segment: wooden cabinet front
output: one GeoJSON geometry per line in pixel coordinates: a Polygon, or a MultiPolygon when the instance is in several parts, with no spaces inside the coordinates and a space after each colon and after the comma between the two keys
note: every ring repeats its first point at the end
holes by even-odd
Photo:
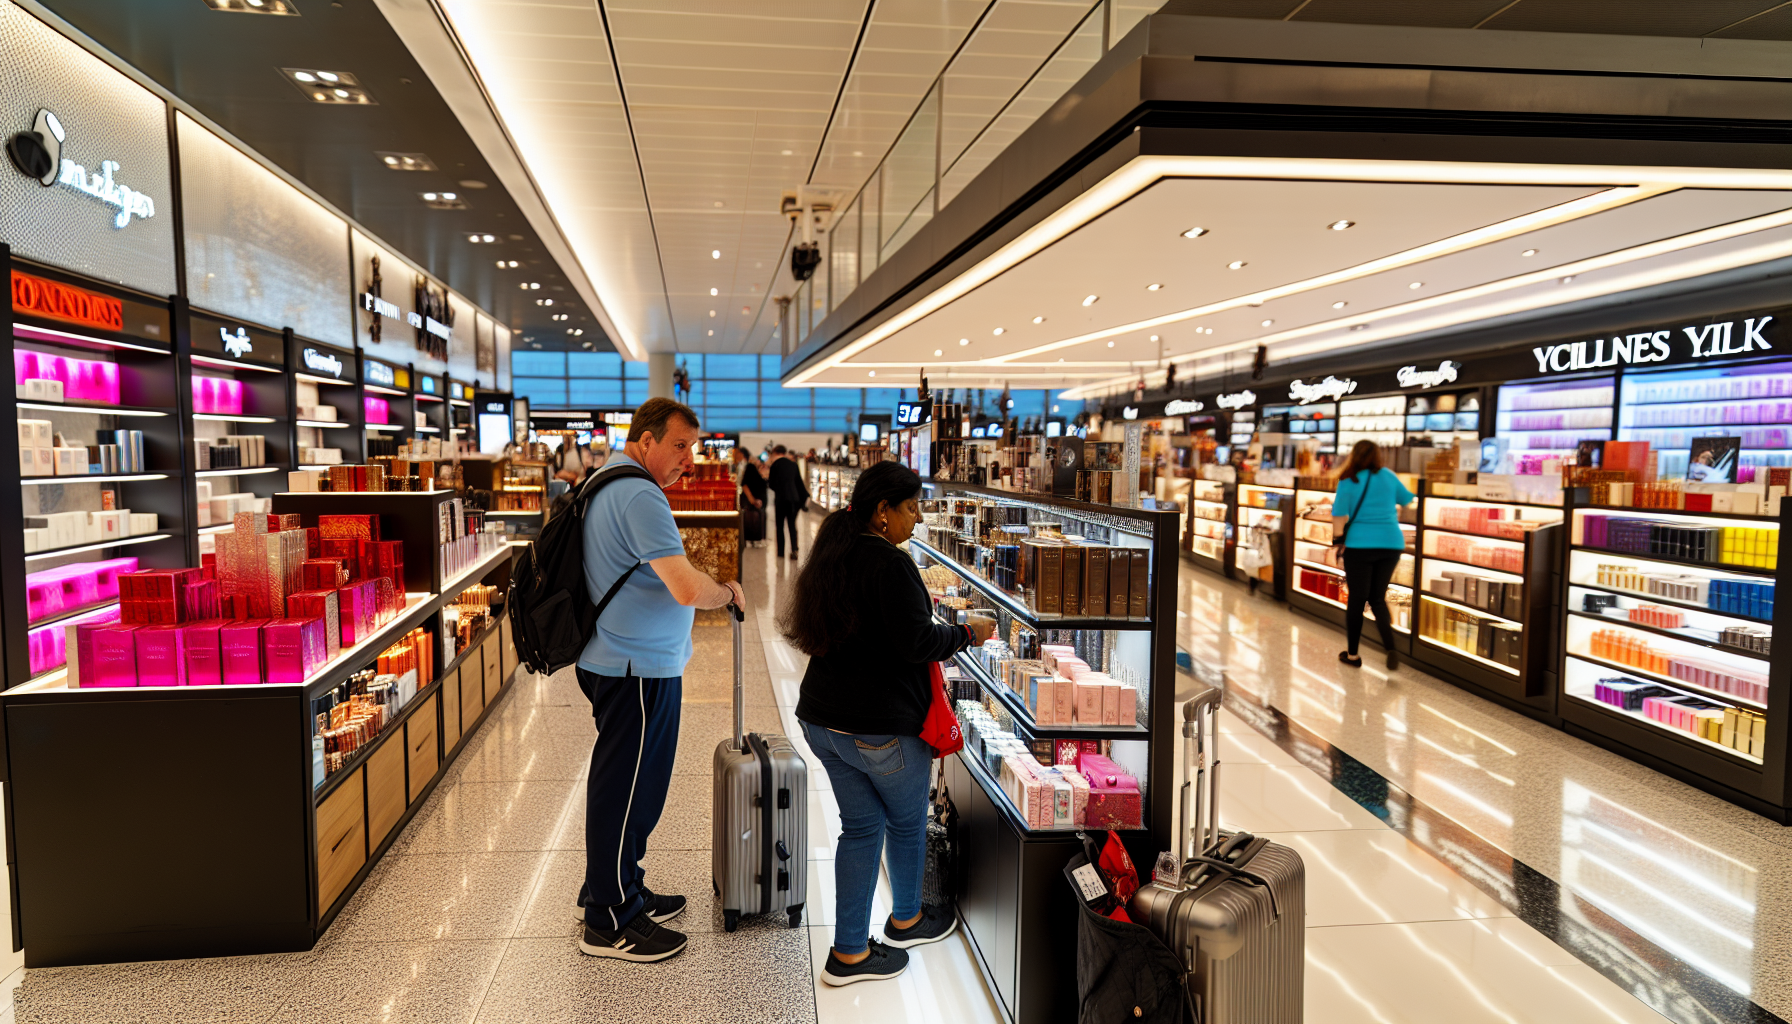
{"type": "Polygon", "coordinates": [[[409,770],[408,779],[408,800],[414,803],[436,774],[439,764],[439,755],[437,745],[437,703],[433,698],[431,703],[414,714],[406,722],[406,746],[409,770]]]}
{"type": "Polygon", "coordinates": [[[326,911],[363,865],[367,857],[364,803],[364,770],[358,769],[316,807],[319,898],[319,913],[326,911]]]}
{"type": "Polygon", "coordinates": [[[483,675],[482,668],[476,653],[462,662],[459,670],[462,732],[470,730],[483,712],[485,701],[483,690],[483,675]]]}
{"type": "Polygon", "coordinates": [[[462,735],[461,702],[460,691],[459,672],[457,668],[448,672],[444,675],[441,688],[442,712],[442,741],[441,746],[444,754],[452,750],[462,735]]]}
{"type": "Polygon", "coordinates": [[[377,750],[369,757],[367,765],[367,810],[369,846],[377,848],[396,824],[407,806],[405,777],[406,751],[402,735],[387,735],[377,750]]]}

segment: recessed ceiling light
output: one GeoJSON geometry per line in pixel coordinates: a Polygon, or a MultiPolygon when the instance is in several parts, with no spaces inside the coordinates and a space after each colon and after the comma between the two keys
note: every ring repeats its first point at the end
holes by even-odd
{"type": "Polygon", "coordinates": [[[1412,290],[1416,290],[1424,286],[1424,282],[1420,281],[1413,281],[1407,286],[1412,290]]]}
{"type": "Polygon", "coordinates": [[[713,329],[707,331],[707,336],[713,337],[715,332],[713,329]]]}
{"type": "Polygon", "coordinates": [[[1260,326],[1266,328],[1272,326],[1274,322],[1273,319],[1266,319],[1261,322],[1260,326]]]}
{"type": "Polygon", "coordinates": [[[1340,310],[1346,307],[1347,303],[1341,300],[1333,303],[1331,308],[1335,310],[1340,310]]]}
{"type": "Polygon", "coordinates": [[[786,149],[781,151],[781,155],[785,156],[789,156],[793,155],[793,150],[786,149]]]}
{"type": "Polygon", "coordinates": [[[1355,222],[1348,220],[1339,220],[1331,223],[1328,227],[1334,231],[1340,231],[1345,230],[1353,226],[1355,222]]]}
{"type": "Polygon", "coordinates": [[[724,207],[724,201],[714,201],[713,206],[716,208],[720,208],[724,207]]]}
{"type": "Polygon", "coordinates": [[[463,179],[458,182],[462,187],[477,190],[489,187],[487,183],[483,181],[475,179],[463,179]]]}
{"type": "Polygon", "coordinates": [[[1032,319],[1032,323],[1037,324],[1042,324],[1046,318],[1042,316],[1037,316],[1032,319]]]}
{"type": "Polygon", "coordinates": [[[1192,239],[1197,238],[1209,232],[1204,227],[1192,227],[1182,233],[1182,237],[1192,239]]]}
{"type": "Polygon", "coordinates": [[[1106,343],[1106,347],[1111,348],[1115,347],[1115,342],[1111,340],[1106,343]]]}
{"type": "Polygon", "coordinates": [[[433,162],[426,154],[385,151],[375,151],[374,155],[380,159],[382,163],[390,169],[400,171],[433,171],[437,169],[433,162]]]}
{"type": "Polygon", "coordinates": [[[1565,285],[1571,283],[1574,279],[1573,274],[1560,279],[1559,283],[1565,285]]]}
{"type": "Polygon", "coordinates": [[[1247,265],[1246,261],[1239,260],[1241,261],[1234,261],[1228,264],[1228,269],[1235,270],[1243,269],[1247,265]]]}
{"type": "Polygon", "coordinates": [[[316,76],[324,81],[334,83],[340,81],[342,76],[337,73],[326,71],[317,71],[316,76]]]}
{"type": "Polygon", "coordinates": [[[717,316],[717,311],[713,309],[708,311],[709,317],[713,318],[717,316]]]}
{"type": "Polygon", "coordinates": [[[294,16],[298,16],[299,12],[285,0],[205,0],[207,6],[216,11],[226,12],[294,16]]]}
{"type": "Polygon", "coordinates": [[[968,338],[961,338],[959,341],[960,346],[967,346],[971,343],[968,338]]]}
{"type": "Polygon", "coordinates": [[[1147,286],[1147,290],[1154,292],[1162,289],[1163,285],[1160,283],[1154,283],[1147,286]]]}
{"type": "Polygon", "coordinates": [[[934,357],[939,357],[943,355],[943,350],[936,349],[933,353],[934,357]]]}
{"type": "Polygon", "coordinates": [[[353,74],[345,72],[335,72],[298,68],[279,68],[281,74],[313,101],[328,104],[372,105],[376,103],[353,74]],[[332,88],[317,88],[320,82],[332,88]]]}
{"type": "Polygon", "coordinates": [[[1093,294],[1088,296],[1082,301],[1082,305],[1086,307],[1093,305],[1098,300],[1098,296],[1093,294]]]}
{"type": "Polygon", "coordinates": [[[351,95],[348,90],[341,88],[336,88],[332,90],[334,95],[340,99],[346,99],[351,95]]]}
{"type": "Polygon", "coordinates": [[[317,81],[316,76],[309,72],[303,71],[295,71],[292,76],[300,82],[309,83],[317,81]]]}
{"type": "Polygon", "coordinates": [[[1350,331],[1359,331],[1367,329],[1368,324],[1355,324],[1350,327],[1350,331]]]}
{"type": "Polygon", "coordinates": [[[564,321],[570,318],[568,314],[553,314],[550,320],[557,321],[564,321]]]}
{"type": "Polygon", "coordinates": [[[1148,337],[1151,342],[1156,342],[1160,340],[1160,335],[1152,335],[1148,337]]]}
{"type": "Polygon", "coordinates": [[[712,259],[720,259],[721,255],[720,250],[712,250],[711,257],[712,255],[712,259]]]}
{"type": "Polygon", "coordinates": [[[710,296],[718,296],[719,292],[718,288],[712,287],[709,291],[710,296]]]}
{"type": "Polygon", "coordinates": [[[875,370],[868,371],[868,376],[873,377],[877,375],[875,370]]]}
{"type": "Polygon", "coordinates": [[[546,307],[550,307],[554,305],[554,300],[550,298],[543,298],[535,300],[536,305],[546,307]]]}
{"type": "Polygon", "coordinates": [[[419,198],[432,209],[453,210],[467,209],[465,202],[459,198],[456,193],[448,192],[432,192],[419,192],[419,198]]]}
{"type": "Polygon", "coordinates": [[[1540,251],[1534,248],[1523,250],[1521,256],[1528,257],[1535,255],[1540,251]]]}
{"type": "Polygon", "coordinates": [[[524,290],[539,290],[541,286],[539,282],[521,282],[519,285],[519,289],[524,290]]]}
{"type": "Polygon", "coordinates": [[[1005,328],[998,327],[993,329],[993,335],[998,336],[1002,336],[1005,332],[1005,328]]]}

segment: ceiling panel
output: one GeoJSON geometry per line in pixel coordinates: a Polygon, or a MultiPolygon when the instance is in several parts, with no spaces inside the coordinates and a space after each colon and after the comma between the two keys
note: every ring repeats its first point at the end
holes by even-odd
{"type": "Polygon", "coordinates": [[[1792,41],[1792,5],[1785,5],[1753,18],[1742,21],[1714,34],[1718,38],[1745,39],[1779,41],[1792,41]]]}
{"type": "Polygon", "coordinates": [[[1291,20],[1308,21],[1323,21],[1453,28],[1472,28],[1510,4],[1511,0],[1313,0],[1291,20]]]}
{"type": "Polygon", "coordinates": [[[1707,0],[1640,3],[1635,0],[1524,0],[1492,18],[1482,27],[1505,30],[1595,33],[1692,37],[1703,36],[1775,6],[1781,0],[1707,0]]]}

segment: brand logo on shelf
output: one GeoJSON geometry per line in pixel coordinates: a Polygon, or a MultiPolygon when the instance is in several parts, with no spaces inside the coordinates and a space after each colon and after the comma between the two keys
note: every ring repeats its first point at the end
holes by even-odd
{"type": "Polygon", "coordinates": [[[233,357],[238,358],[253,354],[253,347],[252,340],[244,328],[238,326],[234,335],[222,326],[218,329],[224,350],[233,357]]]}
{"type": "Polygon", "coordinates": [[[1165,404],[1164,415],[1169,416],[1187,415],[1205,410],[1205,404],[1197,400],[1173,400],[1165,404]]]}
{"type": "Polygon", "coordinates": [[[1234,410],[1254,404],[1257,398],[1253,391],[1247,389],[1237,393],[1222,394],[1216,397],[1216,405],[1223,409],[1234,410]]]}
{"type": "Polygon", "coordinates": [[[1122,411],[1122,417],[1127,420],[1135,420],[1139,414],[1139,410],[1133,406],[1125,406],[1122,411]]]}
{"type": "Polygon", "coordinates": [[[502,414],[508,412],[504,402],[500,401],[489,401],[485,403],[485,413],[502,414]]]}
{"type": "Polygon", "coordinates": [[[15,310],[75,324],[113,331],[123,331],[122,301],[15,271],[11,272],[12,305],[15,310]]]}
{"type": "Polygon", "coordinates": [[[373,360],[364,360],[364,372],[368,382],[378,385],[393,386],[396,382],[396,374],[392,366],[373,360]]]}
{"type": "Polygon", "coordinates": [[[1435,370],[1421,370],[1416,366],[1406,366],[1399,369],[1396,374],[1397,382],[1401,387],[1417,387],[1425,389],[1456,381],[1462,364],[1452,360],[1443,360],[1435,370]]]}
{"type": "Polygon", "coordinates": [[[313,348],[307,348],[303,351],[302,359],[306,366],[310,369],[339,378],[342,374],[344,367],[341,359],[334,355],[321,352],[313,348]]]}
{"type": "Polygon", "coordinates": [[[40,109],[36,115],[32,129],[14,134],[5,146],[16,168],[22,173],[37,180],[46,187],[58,184],[87,195],[117,210],[113,220],[114,227],[121,229],[127,226],[132,218],[149,219],[155,215],[154,201],[147,194],[137,191],[114,179],[114,174],[122,168],[116,160],[102,160],[97,171],[91,173],[83,166],[63,157],[62,152],[68,134],[56,115],[48,109],[40,109]]]}
{"type": "Polygon", "coordinates": [[[1322,380],[1311,384],[1299,380],[1293,381],[1289,386],[1289,397],[1303,405],[1328,399],[1335,401],[1355,391],[1359,383],[1352,379],[1342,379],[1329,375],[1322,380]]]}

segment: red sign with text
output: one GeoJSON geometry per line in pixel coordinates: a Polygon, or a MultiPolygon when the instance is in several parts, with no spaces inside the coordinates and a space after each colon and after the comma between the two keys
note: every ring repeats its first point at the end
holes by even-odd
{"type": "Polygon", "coordinates": [[[15,311],[34,314],[81,325],[113,331],[123,331],[122,301],[55,282],[21,273],[15,270],[11,274],[12,305],[15,311]]]}

